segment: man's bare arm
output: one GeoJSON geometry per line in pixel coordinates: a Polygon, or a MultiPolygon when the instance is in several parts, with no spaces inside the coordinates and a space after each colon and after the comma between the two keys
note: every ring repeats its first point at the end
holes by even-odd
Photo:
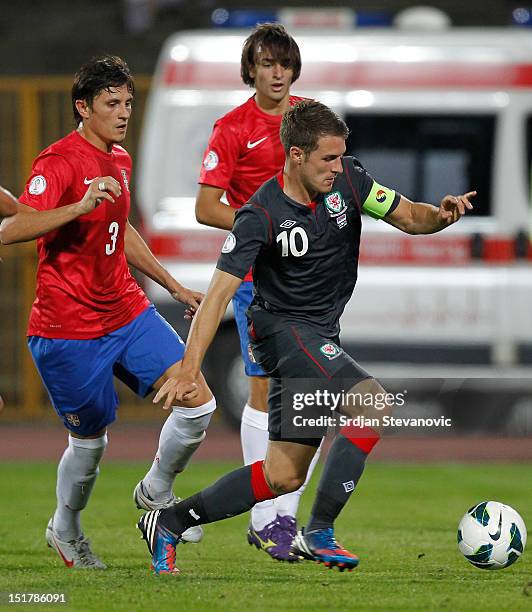
{"type": "Polygon", "coordinates": [[[173,404],[174,400],[181,401],[185,399],[193,399],[197,386],[195,381],[198,377],[205,354],[212,341],[226,310],[228,304],[242,282],[242,279],[217,269],[214,274],[211,283],[204,299],[194,319],[189,333],[185,355],[183,360],[179,379],[171,378],[164,383],[154,398],[154,403],[164,399],[164,408],[169,409],[173,404]]]}
{"type": "Polygon", "coordinates": [[[202,224],[221,229],[231,230],[233,226],[236,210],[221,201],[225,189],[223,189],[208,185],[201,185],[196,198],[195,212],[197,221],[202,224]]]}
{"type": "Polygon", "coordinates": [[[467,211],[473,209],[470,199],[476,195],[476,191],[472,191],[465,194],[456,196],[448,195],[443,198],[439,207],[420,202],[414,202],[402,196],[398,205],[389,215],[385,216],[383,220],[403,231],[410,234],[428,234],[437,232],[458,221],[467,211]]]}
{"type": "Polygon", "coordinates": [[[14,215],[17,211],[17,201],[15,197],[7,190],[0,186],[0,217],[6,217],[14,215]]]}
{"type": "Polygon", "coordinates": [[[203,297],[202,293],[189,290],[181,285],[162,265],[153,254],[145,242],[132,225],[128,222],[126,226],[124,241],[124,250],[127,262],[132,266],[156,282],[168,291],[174,299],[188,306],[187,314],[187,318],[191,317],[197,309],[203,297]]]}

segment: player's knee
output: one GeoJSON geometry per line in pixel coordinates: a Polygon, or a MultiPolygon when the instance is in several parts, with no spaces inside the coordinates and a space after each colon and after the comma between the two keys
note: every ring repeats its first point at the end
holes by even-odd
{"type": "Polygon", "coordinates": [[[107,446],[108,442],[107,433],[95,438],[77,438],[69,435],[69,446],[76,459],[84,465],[88,475],[91,477],[97,476],[99,462],[107,446]]]}
{"type": "Polygon", "coordinates": [[[349,389],[347,396],[347,401],[342,405],[341,412],[346,415],[353,417],[363,414],[368,417],[375,416],[372,411],[377,410],[379,415],[383,408],[389,409],[390,403],[383,404],[384,400],[388,395],[385,390],[377,380],[373,378],[366,378],[349,389]],[[359,398],[364,398],[362,402],[359,398]]]}
{"type": "Polygon", "coordinates": [[[305,480],[305,476],[292,471],[284,471],[286,472],[268,475],[270,486],[274,491],[280,495],[295,491],[301,487],[305,480]]]}

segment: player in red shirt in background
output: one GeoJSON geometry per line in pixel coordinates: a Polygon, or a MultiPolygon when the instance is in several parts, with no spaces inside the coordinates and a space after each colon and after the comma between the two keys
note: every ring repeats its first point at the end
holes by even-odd
{"type": "MultiPolygon", "coordinates": [[[[125,139],[135,88],[128,66],[119,57],[103,56],[86,63],[76,74],[72,91],[73,111],[78,128],[43,151],[34,162],[32,173],[14,216],[5,219],[0,227],[0,238],[5,244],[36,239],[39,257],[36,296],[29,320],[28,345],[55,409],[69,432],[68,446],[59,464],[57,479],[57,508],[46,529],[46,539],[68,567],[105,569],[103,562],[92,552],[80,526],[80,514],[87,504],[98,473],[98,465],[107,443],[106,427],[115,420],[118,398],[112,381],[115,374],[142,397],[159,388],[173,374],[178,375],[185,344],[155,309],[131,275],[128,265],[134,266],[169,291],[173,298],[187,306],[187,317],[193,316],[203,296],[180,285],[160,264],[128,220],[130,205],[131,158],[119,144],[125,139]]],[[[151,469],[135,489],[135,501],[140,508],[159,509],[175,502],[172,487],[176,473],[181,472],[203,439],[216,402],[202,377],[198,383],[199,399],[174,406],[161,432],[158,451],[151,469]]],[[[200,541],[202,532],[193,531],[184,538],[189,541],[200,541]]]]}
{"type": "MultiPolygon", "coordinates": [[[[300,51],[296,43],[281,24],[266,24],[258,26],[244,42],[241,60],[241,75],[244,83],[255,89],[255,94],[244,103],[221,118],[216,122],[204,156],[200,177],[200,187],[196,202],[196,219],[203,224],[227,230],[232,229],[236,211],[243,206],[262,184],[280,171],[284,164],[285,154],[279,135],[282,116],[300,98],[290,95],[290,86],[299,78],[301,67],[300,51]],[[229,206],[220,201],[225,192],[229,206]]],[[[265,458],[268,441],[268,400],[269,380],[260,366],[250,360],[246,312],[251,302],[253,293],[253,280],[250,270],[232,300],[246,373],[249,378],[249,397],[242,413],[241,434],[244,463],[248,465],[265,458]]],[[[295,518],[299,501],[306,483],[298,491],[255,505],[251,512],[251,521],[248,531],[248,542],[265,551],[276,559],[293,561],[294,557],[290,553],[290,545],[297,531],[295,518]]],[[[319,455],[317,452],[308,474],[309,479],[319,455]]]]}

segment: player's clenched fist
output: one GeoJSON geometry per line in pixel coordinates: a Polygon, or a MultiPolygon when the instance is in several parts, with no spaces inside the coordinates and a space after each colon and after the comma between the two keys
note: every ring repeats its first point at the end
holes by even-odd
{"type": "Polygon", "coordinates": [[[87,214],[93,210],[105,199],[112,203],[116,203],[113,196],[120,197],[121,193],[121,187],[119,183],[115,178],[108,176],[105,177],[97,177],[92,180],[83,198],[79,203],[80,214],[87,214]]]}

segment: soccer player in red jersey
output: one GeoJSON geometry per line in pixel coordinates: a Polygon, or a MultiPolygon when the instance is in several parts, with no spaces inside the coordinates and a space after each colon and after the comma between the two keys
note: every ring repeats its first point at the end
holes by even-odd
{"type": "MultiPolygon", "coordinates": [[[[196,217],[200,223],[227,230],[232,229],[236,211],[243,206],[260,186],[283,168],[285,155],[279,136],[282,115],[300,98],[290,95],[290,87],[300,76],[301,64],[299,49],[295,41],[280,24],[262,24],[255,29],[244,43],[241,60],[241,75],[244,83],[255,89],[255,93],[245,103],[231,111],[216,122],[204,156],[200,177],[200,187],[196,203],[196,217]],[[225,191],[229,206],[221,201],[225,191]]],[[[241,439],[245,465],[264,459],[268,442],[268,398],[269,380],[261,367],[250,359],[246,312],[253,298],[253,279],[250,271],[232,300],[245,368],[249,381],[249,396],[242,413],[241,439]]],[[[300,489],[274,500],[268,500],[258,504],[252,509],[247,541],[277,559],[293,561],[290,551],[291,542],[296,533],[296,512],[305,484],[300,489]]],[[[317,454],[308,472],[309,477],[318,458],[317,454]]]]}
{"type": "MultiPolygon", "coordinates": [[[[134,83],[126,62],[115,56],[102,56],[83,65],[76,74],[72,90],[72,104],[78,128],[43,151],[34,162],[32,172],[15,215],[4,220],[0,229],[0,238],[5,244],[36,239],[39,258],[36,295],[29,320],[28,345],[53,405],[69,433],[68,445],[59,464],[57,479],[57,508],[46,529],[46,539],[68,567],[105,569],[103,562],[92,552],[80,526],[80,514],[87,504],[98,473],[98,465],[107,443],[107,426],[115,420],[118,398],[112,381],[115,375],[143,397],[179,372],[185,344],[149,301],[129,271],[130,264],[167,289],[175,300],[187,306],[186,316],[192,317],[203,296],[180,285],[160,264],[128,220],[130,206],[131,158],[119,144],[124,140],[132,110],[134,83]]],[[[176,474],[182,471],[203,437],[216,403],[202,376],[198,382],[199,398],[177,403],[162,428],[157,454],[150,471],[136,487],[134,497],[139,509],[161,508],[176,501],[171,489],[176,474]]],[[[187,541],[200,541],[202,533],[196,530],[184,537],[187,541]]]]}

